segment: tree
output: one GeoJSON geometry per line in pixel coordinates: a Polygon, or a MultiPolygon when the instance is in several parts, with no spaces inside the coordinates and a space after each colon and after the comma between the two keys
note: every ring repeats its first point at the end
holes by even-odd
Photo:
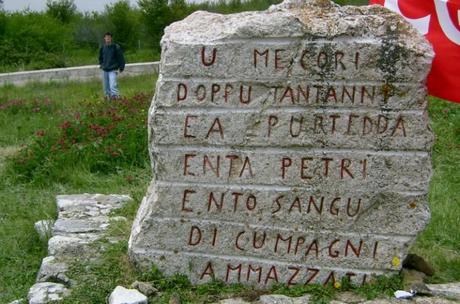
{"type": "Polygon", "coordinates": [[[74,0],[47,0],[46,4],[47,8],[47,9],[46,13],[59,20],[63,23],[69,23],[76,14],[76,5],[74,4],[74,0]]]}
{"type": "Polygon", "coordinates": [[[106,5],[106,14],[109,22],[112,28],[110,29],[113,33],[116,41],[125,48],[127,48],[135,46],[139,36],[139,24],[136,17],[136,13],[131,7],[128,0],[121,0],[111,5],[106,5]]]}
{"type": "Polygon", "coordinates": [[[154,49],[160,50],[160,40],[164,33],[164,28],[172,22],[174,21],[174,14],[171,8],[168,4],[168,0],[138,0],[138,4],[140,8],[144,21],[146,27],[146,31],[152,41],[154,49]]]}

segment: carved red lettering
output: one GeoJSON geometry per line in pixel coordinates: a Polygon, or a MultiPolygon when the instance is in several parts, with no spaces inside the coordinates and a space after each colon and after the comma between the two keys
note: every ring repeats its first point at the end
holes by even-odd
{"type": "Polygon", "coordinates": [[[294,116],[291,116],[290,125],[290,135],[295,138],[299,136],[301,132],[303,123],[304,123],[304,117],[302,116],[299,117],[301,118],[296,120],[294,116]],[[295,121],[298,121],[298,128],[297,132],[294,132],[293,130],[293,126],[295,121]]]}
{"type": "Polygon", "coordinates": [[[278,278],[277,271],[275,266],[272,266],[269,271],[266,277],[265,282],[265,284],[266,286],[269,280],[274,280],[274,282],[278,283],[278,278]]]}
{"type": "Polygon", "coordinates": [[[374,245],[373,252],[373,258],[376,259],[378,247],[379,242],[377,240],[374,245]]]}
{"type": "Polygon", "coordinates": [[[233,212],[236,212],[239,198],[244,193],[234,192],[233,191],[232,195],[234,199],[233,202],[234,203],[233,206],[233,212]]]}
{"type": "Polygon", "coordinates": [[[268,61],[269,51],[268,49],[261,53],[256,49],[254,49],[253,57],[254,61],[254,67],[257,68],[257,56],[265,56],[265,67],[268,67],[268,61]]]}
{"type": "Polygon", "coordinates": [[[275,52],[275,69],[281,69],[285,68],[281,65],[281,58],[280,53],[286,51],[283,49],[276,49],[275,52]]]}
{"type": "Polygon", "coordinates": [[[324,176],[327,177],[328,177],[329,169],[329,162],[334,160],[331,158],[321,158],[321,159],[324,163],[324,176]]]}
{"type": "Polygon", "coordinates": [[[247,167],[248,172],[250,177],[253,178],[254,176],[251,165],[249,158],[250,157],[245,157],[242,168],[240,172],[239,177],[242,177],[244,172],[246,169],[247,167]]]}
{"type": "Polygon", "coordinates": [[[225,85],[224,94],[224,100],[226,104],[228,102],[228,98],[231,93],[232,93],[233,87],[232,85],[228,84],[225,85]]]}
{"type": "Polygon", "coordinates": [[[299,247],[305,243],[305,238],[303,237],[298,237],[296,243],[294,254],[297,254],[298,252],[299,247]]]}
{"type": "Polygon", "coordinates": [[[190,176],[194,176],[196,175],[188,170],[189,166],[188,160],[192,158],[197,156],[195,155],[197,154],[185,154],[184,157],[184,171],[183,175],[185,176],[190,175],[190,176]]]}
{"type": "Polygon", "coordinates": [[[196,193],[196,191],[187,189],[183,191],[182,207],[181,211],[189,212],[193,212],[193,210],[192,208],[188,208],[184,205],[189,201],[187,195],[190,194],[196,193]]]}
{"type": "Polygon", "coordinates": [[[298,274],[300,271],[300,267],[289,266],[288,269],[293,271],[292,275],[290,276],[287,282],[287,285],[290,286],[298,284],[294,281],[296,279],[298,274]]]}
{"type": "Polygon", "coordinates": [[[319,269],[311,268],[307,268],[307,275],[308,277],[306,283],[305,281],[305,285],[306,285],[312,282],[318,274],[320,271],[319,269]],[[310,276],[308,276],[308,273],[311,272],[310,276]]]}
{"type": "Polygon", "coordinates": [[[288,158],[289,157],[283,157],[281,163],[282,179],[285,179],[286,173],[286,168],[291,166],[292,164],[292,159],[288,158]]]}
{"type": "Polygon", "coordinates": [[[325,286],[329,284],[330,283],[335,284],[336,281],[334,271],[331,271],[329,275],[326,279],[323,284],[325,286]]]}
{"type": "Polygon", "coordinates": [[[308,161],[312,161],[314,159],[310,157],[303,157],[301,160],[301,179],[307,180],[312,179],[312,176],[309,176],[305,174],[305,170],[309,169],[308,168],[308,161]]]}
{"type": "Polygon", "coordinates": [[[225,282],[229,282],[229,278],[231,270],[232,271],[237,271],[237,282],[239,283],[241,280],[241,272],[242,266],[241,264],[237,265],[239,266],[233,267],[229,264],[227,264],[227,266],[226,277],[225,282]]]}
{"type": "Polygon", "coordinates": [[[278,245],[279,241],[286,242],[288,242],[287,247],[287,249],[286,253],[289,254],[291,249],[292,240],[292,236],[290,236],[286,238],[283,238],[278,232],[276,240],[274,252],[277,253],[278,249],[278,245]]]}
{"type": "Polygon", "coordinates": [[[177,100],[178,102],[186,99],[187,97],[187,86],[185,84],[181,83],[178,84],[177,93],[177,100]]]}
{"type": "Polygon", "coordinates": [[[313,251],[315,253],[315,257],[318,258],[319,252],[318,242],[317,240],[313,240],[310,244],[306,251],[305,256],[307,257],[310,253],[310,251],[313,251]]]}
{"type": "Polygon", "coordinates": [[[196,226],[192,226],[190,231],[188,245],[193,246],[194,246],[198,245],[201,241],[202,237],[202,233],[200,228],[196,226]]]}
{"type": "Polygon", "coordinates": [[[210,158],[206,155],[204,155],[203,160],[203,174],[206,175],[208,171],[207,167],[217,176],[215,177],[220,177],[220,155],[217,155],[216,158],[216,162],[214,166],[213,165],[211,162],[210,158]]]}
{"type": "Polygon", "coordinates": [[[186,115],[185,121],[184,124],[184,138],[195,138],[195,136],[188,133],[188,129],[190,126],[189,122],[190,123],[189,119],[194,119],[198,117],[194,115],[186,115]]]}
{"type": "Polygon", "coordinates": [[[220,90],[220,85],[218,84],[212,84],[211,89],[211,102],[214,102],[214,99],[216,95],[220,90]]]}
{"type": "Polygon", "coordinates": [[[247,277],[247,279],[245,280],[249,281],[252,272],[256,272],[258,273],[257,282],[260,283],[261,279],[262,271],[262,267],[260,266],[255,268],[254,269],[250,263],[248,266],[247,277]]]}
{"type": "Polygon", "coordinates": [[[334,114],[329,116],[332,120],[331,133],[331,134],[335,134],[336,130],[336,119],[341,117],[341,116],[337,114],[334,114]]]}
{"type": "Polygon", "coordinates": [[[253,246],[255,249],[259,249],[263,247],[265,243],[266,237],[266,232],[264,231],[261,236],[256,232],[253,233],[253,246]]]}
{"type": "Polygon", "coordinates": [[[214,196],[214,193],[212,192],[211,191],[208,197],[208,207],[207,211],[209,212],[211,211],[211,207],[213,203],[216,207],[217,211],[222,211],[223,204],[224,200],[224,194],[226,193],[221,193],[220,200],[220,202],[218,202],[214,196]]]}
{"type": "Polygon", "coordinates": [[[283,198],[284,198],[284,195],[281,195],[277,197],[274,201],[275,204],[276,202],[277,207],[276,207],[277,209],[272,211],[272,215],[273,214],[278,213],[281,208],[281,203],[278,201],[283,198]]]}
{"type": "Polygon", "coordinates": [[[246,98],[244,95],[244,87],[242,84],[240,87],[240,103],[247,104],[249,104],[251,101],[252,86],[248,86],[247,92],[246,94],[246,98]]]}
{"type": "Polygon", "coordinates": [[[357,215],[360,209],[361,203],[361,199],[358,199],[357,207],[356,207],[354,212],[355,213],[351,212],[352,206],[351,208],[352,203],[352,199],[350,198],[348,198],[347,209],[347,214],[349,217],[353,217],[357,215]]]}
{"type": "Polygon", "coordinates": [[[211,242],[212,246],[214,246],[216,245],[217,236],[217,232],[218,232],[217,228],[215,228],[213,229],[213,233],[212,244],[211,242]]]}
{"type": "Polygon", "coordinates": [[[337,239],[334,239],[336,240],[332,241],[328,247],[328,252],[330,257],[335,258],[339,257],[339,251],[337,250],[333,250],[333,246],[341,240],[337,239]]]}
{"type": "Polygon", "coordinates": [[[345,175],[344,173],[346,173],[349,177],[354,178],[353,174],[350,172],[349,168],[351,165],[351,160],[349,159],[342,159],[341,162],[340,171],[340,175],[341,179],[344,179],[345,175]]]}
{"type": "Polygon", "coordinates": [[[401,116],[400,115],[397,119],[397,121],[393,131],[391,135],[391,136],[395,136],[397,130],[401,130],[404,137],[406,137],[406,132],[404,124],[405,123],[403,117],[401,116]]]}
{"type": "Polygon", "coordinates": [[[268,121],[268,137],[272,136],[271,135],[271,133],[272,127],[276,126],[278,122],[278,117],[274,115],[270,115],[268,121]]]}
{"type": "Polygon", "coordinates": [[[339,51],[338,50],[335,54],[335,70],[338,70],[339,64],[342,69],[342,70],[346,70],[346,66],[345,65],[342,61],[343,57],[344,57],[344,53],[339,51]]]}
{"type": "Polygon", "coordinates": [[[363,240],[360,240],[358,248],[354,247],[350,240],[347,240],[345,248],[345,256],[348,256],[348,249],[350,248],[353,253],[354,253],[356,257],[359,257],[360,255],[363,243],[363,240]]]}
{"type": "Polygon", "coordinates": [[[215,118],[215,119],[207,134],[205,138],[208,139],[211,133],[219,133],[222,140],[223,138],[224,140],[224,134],[222,126],[220,122],[219,118],[215,118]]]}
{"type": "Polygon", "coordinates": [[[206,53],[204,45],[201,50],[201,60],[203,65],[206,66],[211,66],[215,63],[217,55],[217,51],[216,48],[213,48],[211,58],[210,60],[206,60],[206,53]]]}
{"type": "Polygon", "coordinates": [[[214,271],[212,267],[212,263],[210,262],[208,262],[206,266],[204,271],[203,272],[200,277],[200,280],[202,280],[206,275],[213,279],[215,278],[214,271]]]}
{"type": "Polygon", "coordinates": [[[239,245],[239,240],[242,235],[245,234],[245,231],[240,231],[242,232],[239,232],[236,238],[235,245],[236,248],[242,251],[244,251],[244,248],[239,245]]]}

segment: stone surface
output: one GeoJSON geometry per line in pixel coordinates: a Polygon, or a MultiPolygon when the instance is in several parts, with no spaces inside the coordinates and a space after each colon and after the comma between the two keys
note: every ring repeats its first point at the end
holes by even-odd
{"type": "Polygon", "coordinates": [[[133,289],[127,289],[121,286],[117,286],[111,294],[109,298],[109,304],[147,304],[148,300],[146,296],[141,293],[137,290],[133,289]]]}
{"type": "Polygon", "coordinates": [[[339,292],[341,293],[337,293],[336,298],[335,300],[339,302],[346,303],[353,303],[364,302],[365,300],[365,298],[355,293],[351,292],[339,292]]]}
{"type": "Polygon", "coordinates": [[[42,283],[37,283],[30,288],[28,295],[29,304],[43,304],[48,303],[57,302],[61,300],[70,294],[70,291],[62,284],[58,283],[44,282],[40,282],[42,283]]]}
{"type": "Polygon", "coordinates": [[[49,281],[52,282],[57,282],[62,283],[68,285],[70,284],[70,280],[65,273],[68,271],[68,265],[62,262],[58,262],[54,256],[48,256],[43,259],[41,266],[37,275],[36,282],[45,282],[49,281]]]}
{"type": "Polygon", "coordinates": [[[426,278],[426,274],[422,272],[416,270],[403,268],[401,271],[401,275],[403,280],[403,289],[406,291],[410,291],[418,295],[422,294],[427,295],[432,295],[432,293],[429,289],[424,282],[425,278],[426,278]]]}
{"type": "Polygon", "coordinates": [[[240,298],[237,298],[233,299],[225,299],[218,302],[217,304],[248,304],[251,302],[248,302],[240,298]]]}
{"type": "Polygon", "coordinates": [[[48,241],[48,256],[43,259],[36,278],[37,283],[30,290],[29,295],[30,303],[47,303],[55,301],[69,295],[69,290],[65,287],[72,287],[78,283],[68,277],[67,273],[69,269],[68,265],[75,263],[84,263],[97,259],[104,250],[103,244],[95,244],[95,242],[104,238],[113,243],[121,240],[116,237],[106,237],[105,232],[112,220],[114,222],[127,219],[122,217],[110,216],[111,212],[123,206],[131,197],[124,195],[81,194],[77,195],[57,195],[58,219],[49,231],[52,236],[48,241]]]}
{"type": "Polygon", "coordinates": [[[146,282],[135,281],[130,287],[138,290],[143,294],[147,296],[150,296],[155,294],[159,291],[150,283],[146,282]]]}
{"type": "Polygon", "coordinates": [[[24,299],[19,299],[14,301],[13,301],[8,304],[24,304],[26,303],[24,299]]]}
{"type": "Polygon", "coordinates": [[[393,274],[397,272],[417,234],[424,228],[430,216],[427,204],[427,191],[431,173],[431,150],[433,135],[428,126],[425,81],[433,56],[432,49],[422,36],[399,16],[381,7],[341,7],[325,0],[288,0],[263,12],[248,12],[230,15],[196,12],[167,28],[163,37],[159,77],[149,114],[150,148],[154,177],[134,222],[129,244],[130,258],[141,267],[149,270],[153,262],[168,275],[178,272],[187,275],[193,283],[205,283],[215,278],[230,283],[241,283],[266,288],[273,284],[332,283],[347,275],[354,284],[366,283],[373,274],[393,274]]]}
{"type": "MultiPolygon", "coordinates": [[[[389,298],[383,299],[366,300],[360,296],[347,292],[337,294],[337,299],[330,301],[329,304],[405,304],[449,304],[460,303],[459,301],[454,301],[439,297],[434,297],[416,296],[410,300],[404,299],[389,298]]],[[[302,304],[312,303],[307,295],[300,297],[289,297],[277,295],[264,295],[266,296],[261,296],[259,300],[249,302],[239,298],[228,299],[222,300],[213,304],[260,304],[262,303],[279,304],[304,303],[302,304]]]]}
{"type": "MultiPolygon", "coordinates": [[[[43,70],[27,71],[7,73],[0,73],[0,86],[11,84],[18,86],[21,86],[31,82],[47,82],[54,81],[52,82],[75,81],[87,81],[94,80],[100,77],[101,71],[98,65],[91,65],[87,66],[83,66],[67,68],[47,69],[43,70]]],[[[120,74],[120,77],[140,75],[151,74],[157,74],[159,62],[145,62],[139,63],[126,64],[124,72],[120,74]]]]}
{"type": "Polygon", "coordinates": [[[282,295],[262,295],[257,303],[262,304],[308,304],[310,299],[310,295],[306,295],[301,297],[290,297],[282,295]]]}
{"type": "Polygon", "coordinates": [[[40,239],[45,240],[50,238],[52,234],[52,232],[54,221],[52,220],[43,220],[36,222],[34,225],[35,230],[36,230],[40,238],[40,239]]]}
{"type": "Polygon", "coordinates": [[[454,282],[456,283],[440,284],[428,284],[427,286],[431,291],[435,295],[448,297],[460,301],[460,282],[454,282]]]}

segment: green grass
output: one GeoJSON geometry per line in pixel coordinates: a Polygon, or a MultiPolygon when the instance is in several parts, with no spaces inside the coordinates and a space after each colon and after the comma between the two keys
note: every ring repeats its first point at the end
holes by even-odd
{"type": "Polygon", "coordinates": [[[433,98],[430,101],[429,111],[433,129],[436,135],[436,140],[433,150],[432,158],[433,166],[433,174],[430,185],[429,198],[431,213],[431,221],[425,230],[420,234],[412,251],[422,256],[434,265],[437,272],[431,280],[433,282],[445,282],[460,281],[460,163],[460,105],[433,98]]]}
{"type": "MultiPolygon", "coordinates": [[[[122,168],[115,174],[106,175],[90,172],[83,166],[75,167],[71,165],[61,168],[61,174],[66,177],[65,182],[51,181],[45,185],[26,183],[13,183],[14,178],[2,175],[0,189],[0,303],[5,303],[25,296],[33,283],[42,258],[46,255],[47,245],[39,240],[33,226],[36,221],[43,219],[53,219],[56,215],[55,198],[56,194],[85,193],[118,193],[129,194],[134,198],[135,206],[130,209],[136,210],[150,180],[150,168],[147,155],[144,167],[122,168]]],[[[14,154],[17,148],[32,142],[37,130],[56,131],[59,125],[66,117],[81,109],[87,100],[102,101],[101,85],[99,81],[84,83],[63,83],[33,84],[22,87],[9,86],[0,88],[0,104],[16,99],[25,101],[24,106],[0,112],[0,167],[8,155],[14,154]],[[46,98],[52,100],[52,107],[43,107],[38,112],[29,107],[30,102],[38,98],[41,102],[46,98]]],[[[153,92],[155,77],[151,75],[119,79],[119,84],[122,94],[130,96],[138,92],[153,92]]]]}
{"type": "MultiPolygon", "coordinates": [[[[132,220],[150,181],[150,167],[146,156],[145,166],[120,167],[115,174],[104,174],[89,171],[86,166],[61,165],[60,172],[64,179],[51,179],[45,183],[16,182],[12,176],[2,175],[0,186],[0,286],[0,303],[7,303],[15,299],[25,297],[29,288],[33,283],[42,258],[46,255],[46,243],[39,240],[33,228],[34,221],[56,217],[55,196],[59,194],[82,193],[127,193],[135,200],[117,213],[132,220]]],[[[429,196],[432,218],[427,228],[419,237],[412,250],[432,263],[438,271],[431,282],[460,281],[460,192],[460,106],[430,97],[429,112],[437,139],[433,151],[433,174],[429,196]]],[[[110,233],[125,238],[121,243],[108,245],[101,261],[87,265],[72,265],[73,276],[81,283],[73,289],[72,296],[64,303],[105,303],[105,297],[118,284],[128,286],[135,280],[153,281],[161,291],[161,295],[151,298],[151,303],[167,303],[172,296],[178,297],[186,303],[210,303],[224,297],[241,296],[247,299],[256,299],[260,294],[240,285],[224,286],[220,281],[193,288],[183,276],[165,278],[155,269],[148,273],[140,273],[129,263],[126,250],[130,227],[130,222],[110,228],[110,233]]],[[[101,85],[99,81],[84,83],[67,83],[31,84],[24,87],[9,86],[0,88],[0,105],[12,100],[25,100],[19,107],[0,111],[0,167],[8,156],[14,155],[20,146],[27,146],[34,142],[36,131],[59,132],[59,124],[73,113],[83,111],[88,102],[102,102],[101,85]],[[46,99],[50,100],[49,105],[42,103],[46,99]]],[[[290,288],[275,286],[271,291],[296,297],[306,292],[313,294],[315,303],[327,303],[338,290],[313,285],[290,288]]],[[[388,293],[401,286],[400,277],[379,279],[376,284],[355,289],[343,282],[341,290],[352,290],[369,298],[388,293]]],[[[120,85],[123,95],[132,96],[139,92],[153,92],[155,79],[152,75],[120,79],[120,85]]]]}

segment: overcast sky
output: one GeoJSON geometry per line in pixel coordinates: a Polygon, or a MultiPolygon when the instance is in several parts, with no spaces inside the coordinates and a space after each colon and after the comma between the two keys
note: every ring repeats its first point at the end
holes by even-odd
{"type": "MultiPolygon", "coordinates": [[[[3,6],[5,10],[11,11],[15,11],[22,10],[28,8],[31,10],[38,11],[46,9],[46,0],[3,0],[3,6]]],[[[73,0],[79,11],[103,11],[106,4],[115,3],[118,0],[73,0]]],[[[137,2],[137,0],[129,0],[132,5],[135,5],[137,2]]]]}

